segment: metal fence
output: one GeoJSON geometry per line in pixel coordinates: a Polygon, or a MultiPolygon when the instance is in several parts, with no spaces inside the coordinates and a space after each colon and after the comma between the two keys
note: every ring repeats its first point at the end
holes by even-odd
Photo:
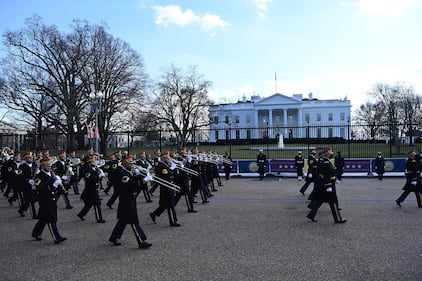
{"type": "MultiPolygon", "coordinates": [[[[260,149],[264,150],[268,158],[279,159],[292,158],[299,150],[306,155],[308,150],[312,148],[318,149],[323,147],[332,146],[334,151],[341,151],[343,156],[347,158],[371,158],[376,156],[377,152],[381,152],[385,157],[405,157],[408,150],[414,149],[418,150],[421,146],[421,124],[406,125],[402,124],[367,124],[363,125],[351,124],[343,125],[311,125],[292,127],[265,127],[254,128],[246,127],[237,127],[221,129],[217,140],[210,142],[210,137],[214,132],[209,129],[198,129],[190,131],[187,139],[182,141],[177,138],[175,132],[170,130],[124,131],[111,132],[107,138],[101,140],[105,149],[102,153],[108,154],[118,148],[131,153],[137,153],[141,151],[151,152],[156,149],[176,151],[183,146],[188,148],[198,147],[201,151],[214,150],[221,154],[226,152],[230,153],[233,159],[253,159],[260,149]]],[[[19,151],[34,151],[47,148],[53,151],[58,150],[68,150],[68,137],[63,134],[53,133],[37,134],[29,133],[25,135],[9,133],[0,135],[0,143],[2,147],[12,147],[19,151]]],[[[94,146],[95,140],[84,134],[82,143],[75,144],[78,151],[83,151],[89,146],[94,146]]]]}

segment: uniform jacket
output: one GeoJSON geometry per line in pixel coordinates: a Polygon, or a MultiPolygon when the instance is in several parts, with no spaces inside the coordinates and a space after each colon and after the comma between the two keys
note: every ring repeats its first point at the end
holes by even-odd
{"type": "Polygon", "coordinates": [[[119,171],[120,171],[116,178],[117,178],[116,183],[118,186],[120,192],[119,197],[119,203],[117,213],[117,218],[122,222],[129,224],[138,224],[139,222],[137,211],[136,200],[136,195],[138,181],[135,176],[131,172],[126,169],[122,167],[119,171]]]}

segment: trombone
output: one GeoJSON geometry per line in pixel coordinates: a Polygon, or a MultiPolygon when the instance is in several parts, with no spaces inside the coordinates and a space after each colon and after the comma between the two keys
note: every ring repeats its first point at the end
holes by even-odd
{"type": "Polygon", "coordinates": [[[199,175],[200,174],[196,171],[192,169],[185,166],[184,165],[183,161],[180,161],[175,159],[171,159],[174,164],[176,164],[177,168],[182,171],[183,171],[191,175],[198,177],[199,175]]]}
{"type": "Polygon", "coordinates": [[[143,177],[144,176],[145,176],[144,180],[147,181],[153,181],[167,188],[176,192],[180,192],[180,187],[177,185],[161,178],[149,172],[149,169],[134,165],[134,169],[137,169],[143,177]]]}

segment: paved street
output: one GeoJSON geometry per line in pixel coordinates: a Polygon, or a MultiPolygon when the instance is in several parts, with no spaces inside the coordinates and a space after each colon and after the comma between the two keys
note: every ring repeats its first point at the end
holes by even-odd
{"type": "Polygon", "coordinates": [[[65,210],[63,199],[58,200],[59,214],[58,229],[69,239],[62,244],[54,245],[47,228],[43,232],[42,241],[34,241],[31,237],[31,230],[35,223],[28,214],[24,219],[19,216],[16,205],[10,208],[5,197],[0,197],[0,235],[1,239],[0,280],[68,280],[193,280],[326,280],[366,280],[393,281],[422,280],[422,209],[418,209],[414,194],[410,195],[401,208],[397,207],[394,201],[400,194],[405,178],[387,178],[382,181],[372,178],[345,178],[338,187],[338,195],[343,217],[349,221],[345,224],[334,224],[328,205],[323,204],[316,218],[318,222],[310,222],[307,218],[307,197],[301,195],[298,191],[303,183],[293,178],[268,177],[261,181],[255,178],[233,178],[225,182],[208,204],[202,204],[199,197],[195,206],[199,213],[187,213],[184,201],[180,201],[176,209],[181,228],[169,227],[166,213],[159,217],[157,224],[152,224],[148,214],[158,206],[158,193],[153,197],[154,203],[145,203],[142,194],[138,200],[138,212],[142,226],[152,247],[146,250],[139,250],[131,228],[127,227],[121,241],[123,245],[118,247],[110,244],[108,238],[116,221],[116,209],[110,210],[104,205],[109,196],[102,193],[105,224],[95,224],[93,209],[82,222],[76,215],[83,206],[77,195],[70,195],[74,209],[65,210]]]}

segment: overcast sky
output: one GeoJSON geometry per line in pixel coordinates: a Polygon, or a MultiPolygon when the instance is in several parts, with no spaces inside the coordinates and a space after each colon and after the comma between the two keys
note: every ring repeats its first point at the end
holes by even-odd
{"type": "Polygon", "coordinates": [[[235,102],[243,96],[259,95],[266,98],[276,92],[289,96],[299,92],[307,96],[310,91],[314,97],[321,99],[335,99],[347,97],[351,100],[354,109],[367,100],[367,93],[376,82],[394,83],[402,81],[415,87],[416,93],[422,93],[422,0],[187,0],[183,1],[157,0],[75,0],[69,1],[47,0],[26,1],[22,0],[2,0],[0,11],[0,32],[7,30],[17,30],[23,27],[26,19],[35,13],[42,17],[45,24],[54,24],[63,31],[67,31],[73,19],[85,19],[93,24],[106,23],[111,34],[127,42],[143,57],[147,73],[155,79],[163,69],[171,64],[181,67],[196,65],[199,73],[203,73],[206,79],[214,82],[209,95],[216,102],[235,102]]]}

